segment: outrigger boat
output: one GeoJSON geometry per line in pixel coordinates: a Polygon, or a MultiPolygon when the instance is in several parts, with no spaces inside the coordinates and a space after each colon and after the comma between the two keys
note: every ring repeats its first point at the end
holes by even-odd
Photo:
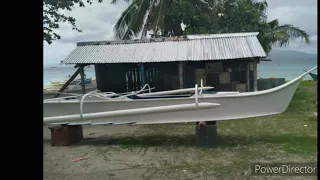
{"type": "MultiPolygon", "coordinates": [[[[68,80],[64,80],[62,81],[50,81],[51,85],[54,86],[63,86],[67,81],[68,80]]],[[[81,80],[80,78],[78,79],[73,80],[73,82],[68,86],[72,85],[76,85],[81,84],[81,80]]],[[[93,83],[92,82],[92,78],[86,78],[84,79],[85,85],[93,83]]]]}
{"type": "Polygon", "coordinates": [[[316,66],[305,73],[290,81],[277,87],[261,91],[238,93],[240,92],[205,93],[205,90],[213,87],[199,88],[197,84],[194,88],[162,92],[139,94],[139,92],[122,95],[114,93],[103,93],[91,92],[82,96],[81,98],[61,98],[44,100],[43,104],[44,108],[44,124],[66,124],[70,125],[81,124],[101,125],[134,123],[135,124],[150,124],[212,121],[231,120],[272,115],[284,112],[287,108],[301,80],[313,70],[317,68],[316,66]],[[194,89],[194,94],[190,95],[173,95],[173,94],[189,92],[194,89]]]}

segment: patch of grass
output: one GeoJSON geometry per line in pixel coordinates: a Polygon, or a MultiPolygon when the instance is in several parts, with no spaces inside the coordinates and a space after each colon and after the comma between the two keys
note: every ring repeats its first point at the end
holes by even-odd
{"type": "MultiPolygon", "coordinates": [[[[314,114],[317,110],[317,96],[316,81],[302,81],[295,94],[292,101],[289,105],[288,109],[282,114],[256,118],[243,119],[240,121],[224,121],[218,122],[218,131],[220,144],[230,145],[234,143],[246,144],[258,142],[268,143],[289,142],[293,139],[299,144],[298,141],[305,144],[310,141],[311,146],[315,142],[317,127],[317,118],[314,114]],[[307,139],[314,138],[311,140],[307,139]]],[[[112,137],[104,139],[103,144],[108,145],[141,146],[193,146],[195,142],[194,131],[195,123],[188,123],[186,124],[171,124],[149,125],[141,125],[135,136],[125,137],[112,137]]]]}
{"type": "MultiPolygon", "coordinates": [[[[134,133],[134,135],[122,135],[118,137],[108,137],[97,140],[89,140],[81,142],[90,145],[98,145],[112,147],[118,147],[119,151],[133,151],[137,149],[144,152],[143,156],[151,156],[155,158],[160,167],[152,167],[152,169],[174,179],[196,179],[202,177],[221,179],[252,179],[250,168],[253,162],[313,162],[317,161],[317,118],[314,113],[317,112],[317,85],[315,81],[302,81],[295,94],[287,110],[283,113],[278,115],[255,118],[244,119],[239,121],[223,121],[217,123],[218,129],[218,146],[214,148],[199,148],[195,147],[195,123],[181,124],[149,125],[140,126],[134,133]]],[[[287,177],[278,177],[278,179],[287,179],[287,177]]]]}
{"type": "Polygon", "coordinates": [[[317,81],[311,80],[304,80],[300,82],[300,86],[304,87],[309,86],[309,87],[313,87],[317,85],[317,81]]]}
{"type": "Polygon", "coordinates": [[[305,82],[307,81],[302,81],[299,87],[296,91],[296,93],[295,93],[291,103],[290,103],[286,113],[296,113],[310,111],[317,111],[317,90],[316,86],[317,86],[315,81],[305,82]]]}
{"type": "MultiPolygon", "coordinates": [[[[293,133],[280,134],[272,135],[263,134],[254,136],[252,135],[232,135],[225,133],[219,133],[217,141],[217,145],[216,149],[227,149],[233,151],[232,149],[242,149],[244,153],[255,153],[254,151],[248,151],[250,148],[250,146],[268,148],[289,153],[303,155],[303,156],[314,155],[317,149],[317,141],[316,137],[304,136],[298,136],[293,133]]],[[[145,148],[152,147],[159,147],[167,149],[170,149],[178,147],[182,148],[193,147],[195,146],[195,138],[193,134],[186,135],[180,136],[166,135],[162,135],[145,135],[134,137],[130,137],[112,138],[104,139],[103,143],[98,143],[101,145],[118,145],[123,148],[141,147],[145,148]]],[[[98,142],[92,141],[85,141],[82,144],[92,145],[98,142]]],[[[256,152],[260,154],[260,149],[256,152]]]]}

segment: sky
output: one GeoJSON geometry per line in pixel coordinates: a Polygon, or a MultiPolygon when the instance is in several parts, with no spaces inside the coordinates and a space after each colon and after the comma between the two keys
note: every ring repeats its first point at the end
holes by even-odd
{"type": "MultiPolygon", "coordinates": [[[[49,45],[44,41],[44,65],[59,64],[69,54],[76,48],[76,42],[93,41],[114,40],[114,36],[113,27],[123,11],[128,7],[128,3],[126,3],[121,0],[116,4],[110,4],[110,0],[104,0],[104,3],[93,3],[92,5],[88,5],[84,8],[76,7],[71,11],[68,11],[64,14],[73,16],[77,21],[77,27],[81,29],[82,33],[72,30],[72,28],[69,24],[61,23],[59,29],[55,30],[61,37],[61,39],[55,41],[49,45]]],[[[269,6],[268,9],[268,20],[278,19],[281,24],[291,24],[304,30],[310,35],[311,43],[308,45],[303,43],[301,39],[297,39],[290,42],[289,46],[284,48],[274,47],[276,49],[301,51],[306,53],[317,54],[317,0],[267,0],[269,6]]]]}

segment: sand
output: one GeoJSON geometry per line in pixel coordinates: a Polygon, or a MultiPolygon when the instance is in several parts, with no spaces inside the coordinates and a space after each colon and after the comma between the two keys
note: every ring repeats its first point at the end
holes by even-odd
{"type": "MultiPolygon", "coordinates": [[[[217,179],[221,180],[246,179],[267,179],[263,176],[254,178],[251,174],[251,161],[264,160],[297,162],[308,161],[313,162],[317,155],[308,156],[304,156],[286,152],[281,145],[274,143],[256,142],[254,138],[251,143],[249,137],[244,136],[226,135],[236,130],[230,124],[225,127],[221,127],[218,131],[220,139],[222,139],[225,145],[218,148],[209,149],[195,147],[194,124],[189,124],[137,126],[98,126],[92,127],[84,126],[83,129],[85,139],[79,143],[71,146],[57,147],[50,145],[50,132],[48,128],[44,126],[44,180],[101,180],[145,180],[149,179],[156,180],[160,180],[217,179]],[[81,157],[85,159],[75,162],[72,161],[81,157]]],[[[317,177],[312,177],[298,176],[290,179],[314,179],[317,177]]],[[[287,179],[286,175],[275,179],[287,179]]]]}
{"type": "MultiPolygon", "coordinates": [[[[181,174],[187,174],[187,170],[178,168],[174,170],[167,165],[179,162],[181,161],[176,157],[180,157],[180,152],[178,147],[125,147],[116,143],[116,138],[123,138],[135,136],[141,127],[137,126],[115,126],[111,127],[101,126],[92,127],[84,126],[83,129],[85,139],[76,145],[60,147],[51,146],[50,141],[50,132],[48,127],[44,127],[44,179],[74,179],[78,180],[89,179],[128,179],[132,180],[139,179],[157,179],[161,180],[168,179],[190,179],[199,178],[201,174],[194,174],[192,173],[187,176],[181,176],[181,174]],[[71,161],[81,157],[85,159],[76,162],[71,161]]],[[[186,152],[181,154],[183,159],[187,159],[186,152]]]]}

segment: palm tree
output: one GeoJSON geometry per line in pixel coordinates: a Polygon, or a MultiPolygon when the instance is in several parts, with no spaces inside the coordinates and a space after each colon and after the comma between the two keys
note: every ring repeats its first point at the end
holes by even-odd
{"type": "MultiPolygon", "coordinates": [[[[271,21],[267,21],[267,11],[268,5],[266,1],[259,2],[255,0],[123,0],[130,3],[129,7],[124,11],[115,25],[114,29],[116,34],[116,38],[121,39],[130,39],[134,36],[139,36],[141,32],[141,38],[145,38],[147,31],[152,30],[155,36],[160,34],[163,36],[173,36],[182,35],[183,32],[180,25],[183,20],[182,14],[187,13],[194,22],[196,15],[190,14],[195,12],[193,11],[183,10],[186,12],[181,12],[181,7],[188,3],[190,8],[193,6],[207,12],[212,15],[209,19],[200,21],[208,21],[206,26],[206,32],[198,30],[203,33],[226,33],[249,32],[259,32],[258,38],[264,49],[267,54],[271,51],[273,45],[279,45],[280,47],[287,46],[292,39],[301,38],[308,44],[309,42],[309,36],[304,30],[289,24],[280,25],[277,19],[271,21]]],[[[116,3],[120,0],[112,0],[112,3],[116,3]]]]}
{"type": "MultiPolygon", "coordinates": [[[[166,23],[165,19],[178,4],[182,0],[129,0],[125,0],[126,2],[130,2],[130,4],[126,10],[124,11],[114,27],[116,39],[130,39],[134,36],[138,36],[141,32],[141,38],[145,38],[147,31],[153,30],[154,36],[158,36],[161,32],[164,33],[164,31],[169,32],[170,36],[181,35],[182,32],[180,24],[182,22],[178,20],[172,20],[169,28],[166,23]],[[171,32],[168,28],[172,29],[171,32]]],[[[195,6],[200,7],[208,7],[207,1],[199,0],[184,0],[191,3],[195,6]]],[[[118,0],[112,0],[112,4],[118,3],[118,0]]]]}
{"type": "Polygon", "coordinates": [[[219,21],[220,33],[245,32],[259,31],[258,38],[266,53],[268,54],[271,50],[273,45],[277,45],[283,47],[289,45],[289,41],[293,39],[300,38],[306,43],[309,44],[309,35],[303,30],[299,28],[289,24],[280,25],[277,19],[267,22],[267,11],[268,5],[266,1],[259,2],[255,0],[221,0],[219,7],[217,7],[216,11],[222,14],[219,21]]]}
{"type": "Polygon", "coordinates": [[[267,54],[271,51],[273,45],[277,45],[280,47],[284,47],[289,45],[289,41],[293,39],[300,38],[307,44],[309,44],[310,43],[309,36],[304,30],[299,29],[299,28],[289,24],[279,25],[279,23],[277,19],[276,19],[269,22],[262,24],[260,24],[260,33],[258,37],[263,47],[267,54]]]}

